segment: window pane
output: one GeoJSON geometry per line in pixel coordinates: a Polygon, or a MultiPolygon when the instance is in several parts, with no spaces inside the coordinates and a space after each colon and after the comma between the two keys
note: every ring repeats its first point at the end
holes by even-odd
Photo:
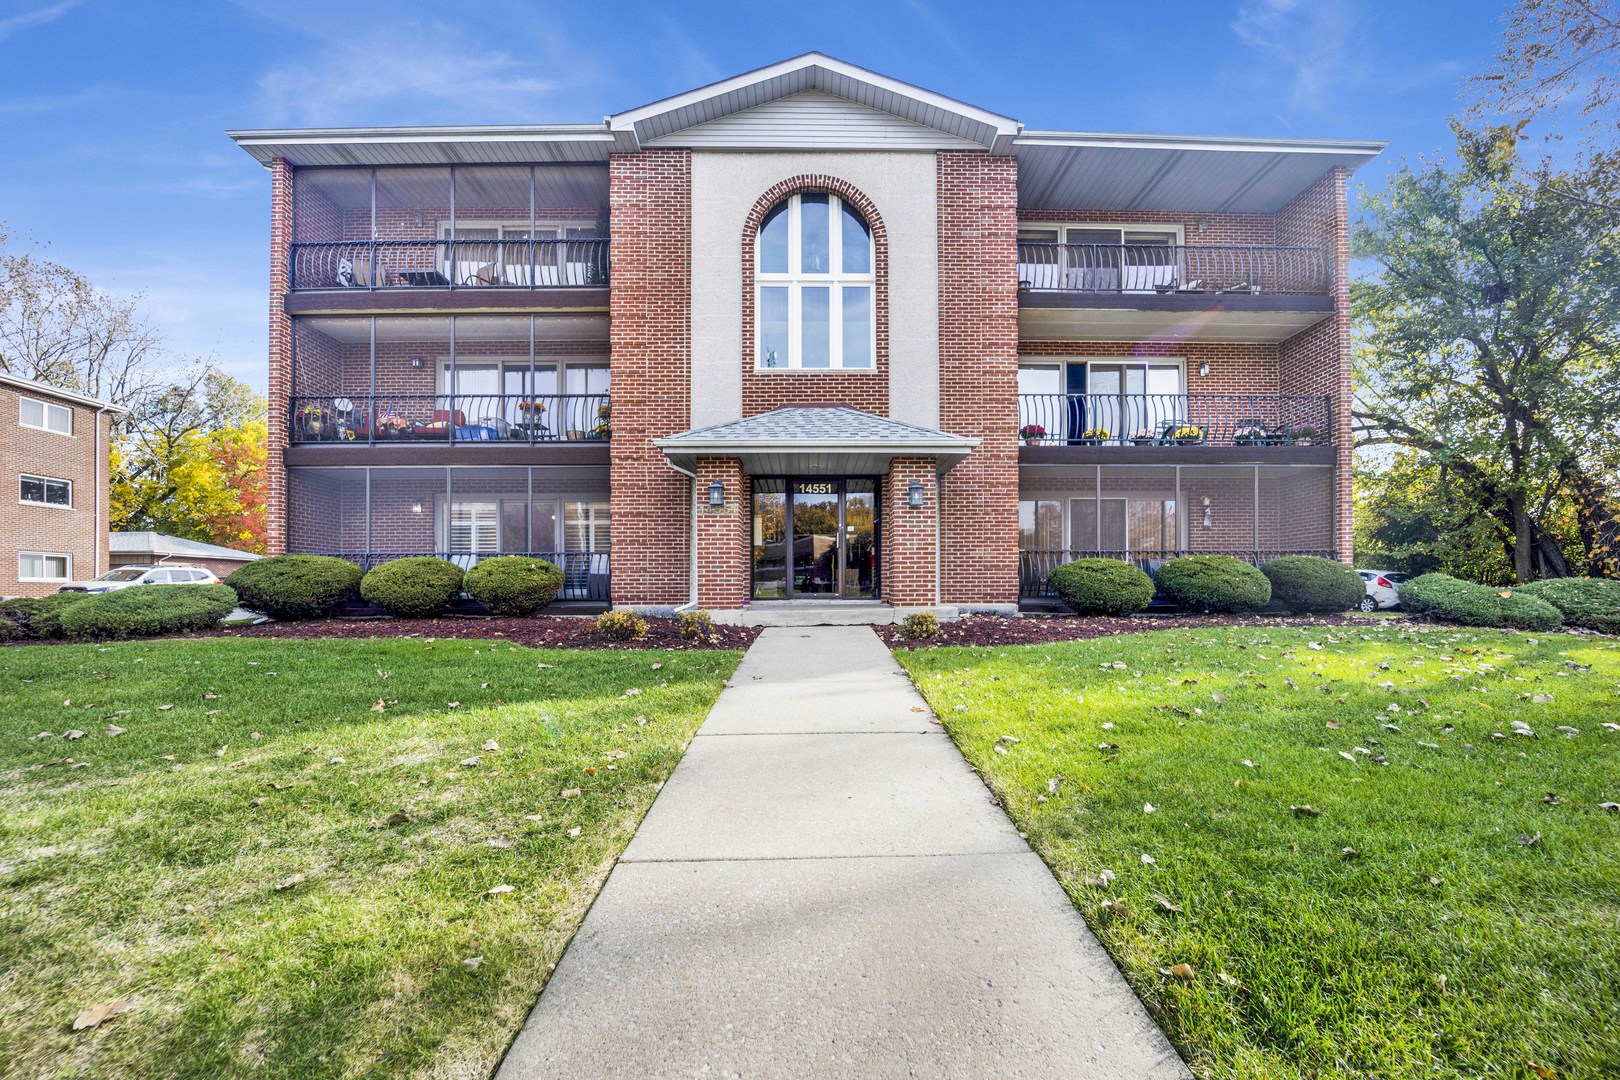
{"type": "Polygon", "coordinates": [[[23,398],[21,404],[20,419],[23,424],[38,427],[44,427],[44,405],[41,401],[23,398]]]}
{"type": "Polygon", "coordinates": [[[801,319],[802,327],[801,350],[801,366],[805,368],[826,368],[830,366],[830,289],[826,287],[806,287],[801,292],[801,319]]]}
{"type": "Polygon", "coordinates": [[[830,273],[830,209],[829,198],[824,192],[801,195],[801,273],[830,273]]]}
{"type": "Polygon", "coordinates": [[[789,359],[788,334],[788,289],[784,287],[768,287],[760,290],[759,333],[759,367],[764,368],[782,368],[788,366],[789,359]]]}
{"type": "Polygon", "coordinates": [[[843,287],[842,292],[843,367],[848,368],[868,368],[872,366],[872,336],[871,287],[843,287]]]}
{"type": "Polygon", "coordinates": [[[553,552],[557,550],[557,503],[552,500],[538,500],[532,505],[531,522],[531,549],[537,552],[553,552]]]}
{"type": "Polygon", "coordinates": [[[787,273],[789,269],[788,254],[788,213],[789,201],[784,200],[769,213],[761,227],[758,240],[758,262],[760,273],[787,273]]]}
{"type": "Polygon", "coordinates": [[[24,502],[41,503],[45,502],[45,484],[43,480],[35,477],[23,476],[20,482],[20,499],[24,502]]]}
{"type": "Polygon", "coordinates": [[[1062,545],[1062,507],[1060,502],[1055,500],[1041,500],[1036,503],[1035,524],[1035,541],[1037,549],[1046,550],[1060,549],[1062,545]]]}
{"type": "Polygon", "coordinates": [[[844,273],[870,273],[872,269],[870,235],[864,220],[847,202],[841,202],[842,239],[842,260],[844,273]]]}

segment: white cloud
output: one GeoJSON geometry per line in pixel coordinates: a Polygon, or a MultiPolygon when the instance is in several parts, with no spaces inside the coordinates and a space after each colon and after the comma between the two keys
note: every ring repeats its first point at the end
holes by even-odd
{"type": "Polygon", "coordinates": [[[1315,112],[1323,109],[1350,84],[1360,80],[1350,61],[1355,20],[1352,0],[1243,0],[1232,28],[1240,40],[1278,63],[1288,84],[1289,104],[1293,110],[1315,112]]]}
{"type": "Polygon", "coordinates": [[[58,2],[18,14],[0,18],[0,42],[20,31],[49,23],[82,4],[85,0],[61,0],[58,2]]]}

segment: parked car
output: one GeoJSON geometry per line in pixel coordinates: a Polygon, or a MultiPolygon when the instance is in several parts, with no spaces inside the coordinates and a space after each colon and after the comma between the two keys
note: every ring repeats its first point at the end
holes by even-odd
{"type": "Polygon", "coordinates": [[[1366,612],[1391,609],[1399,607],[1398,585],[1408,579],[1408,575],[1397,572],[1373,570],[1357,570],[1366,584],[1366,594],[1359,603],[1359,610],[1366,612]]]}
{"type": "Polygon", "coordinates": [[[88,581],[69,583],[61,587],[60,592],[103,593],[145,584],[221,584],[221,579],[212,572],[202,567],[183,565],[165,565],[156,567],[144,566],[128,566],[116,568],[88,581]]]}

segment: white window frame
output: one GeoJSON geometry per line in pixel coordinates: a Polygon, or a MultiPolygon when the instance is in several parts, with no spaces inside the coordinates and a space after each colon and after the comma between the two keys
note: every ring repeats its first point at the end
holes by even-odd
{"type": "MultiPolygon", "coordinates": [[[[1069,266],[1069,245],[1086,242],[1070,238],[1071,231],[1115,230],[1120,234],[1119,244],[1123,250],[1125,234],[1129,232],[1152,232],[1172,235],[1172,249],[1178,250],[1185,246],[1185,224],[1112,221],[1106,222],[1078,222],[1074,221],[1050,222],[1020,221],[1017,235],[1019,243],[1057,243],[1061,246],[1056,266],[1052,268],[1059,282],[1066,283],[1083,268],[1069,266]],[[1046,240],[1030,234],[1057,232],[1057,241],[1046,240]]],[[[1181,276],[1182,260],[1178,254],[1173,264],[1168,264],[1166,268],[1174,270],[1174,277],[1177,281],[1181,276]]],[[[1122,288],[1120,292],[1140,294],[1156,292],[1156,287],[1142,288],[1122,288]]],[[[1019,274],[1020,282],[1026,280],[1026,273],[1020,263],[1019,274]]],[[[1031,272],[1027,279],[1032,280],[1046,275],[1031,272]]],[[[1155,266],[1137,269],[1155,270],[1160,268],[1155,266]]],[[[1151,286],[1159,283],[1148,280],[1151,286]]],[[[1122,274],[1126,268],[1122,265],[1120,269],[1122,274]]]]}
{"type": "Polygon", "coordinates": [[[36,506],[56,510],[73,510],[73,482],[69,480],[33,474],[19,474],[19,505],[36,506]],[[24,498],[22,492],[22,483],[30,480],[36,481],[46,485],[57,484],[66,486],[68,499],[66,505],[45,501],[37,501],[24,498]]]}
{"type": "MultiPolygon", "coordinates": [[[[1092,389],[1092,377],[1089,368],[1094,365],[1117,365],[1134,366],[1146,369],[1152,367],[1176,367],[1179,371],[1180,390],[1169,396],[1178,396],[1191,406],[1187,356],[1144,357],[1130,356],[1090,356],[1086,357],[1020,356],[1019,371],[1056,370],[1059,387],[1056,395],[1067,396],[1068,369],[1072,364],[1087,368],[1085,397],[1090,398],[1109,396],[1092,389]]],[[[1063,409],[1060,416],[1052,418],[1027,414],[1020,401],[1019,428],[1048,419],[1055,419],[1057,430],[1048,430],[1047,437],[1065,443],[1071,434],[1068,430],[1068,408],[1063,409]]],[[[1111,431],[1110,442],[1129,440],[1133,432],[1111,431]]],[[[1148,393],[1144,374],[1144,394],[1148,393]]],[[[1120,417],[1113,417],[1111,422],[1116,423],[1120,417]]]]}
{"type": "MultiPolygon", "coordinates": [[[[800,371],[818,372],[839,371],[877,373],[876,325],[878,320],[876,277],[877,257],[871,222],[859,207],[851,207],[866,225],[870,270],[864,273],[848,273],[843,270],[843,206],[846,201],[833,192],[807,191],[787,197],[787,273],[766,273],[759,264],[763,249],[756,234],[755,253],[755,370],[763,372],[800,371]],[[801,197],[805,195],[827,195],[829,212],[828,273],[803,272],[801,253],[801,197]],[[805,287],[829,289],[829,309],[828,368],[802,366],[802,294],[805,287]],[[868,321],[867,365],[845,367],[843,341],[843,293],[844,287],[867,288],[870,299],[870,317],[868,321]],[[773,367],[764,365],[762,323],[764,289],[784,287],[788,290],[788,355],[786,364],[773,367]]],[[[760,226],[776,212],[777,204],[763,218],[760,226]]]]}
{"type": "Polygon", "coordinates": [[[73,580],[73,557],[71,553],[34,551],[20,551],[18,555],[17,570],[18,582],[51,583],[67,582],[73,580]],[[27,558],[36,558],[44,560],[61,558],[65,567],[63,576],[57,577],[24,575],[23,560],[27,558]]]}
{"type": "Polygon", "coordinates": [[[74,437],[74,412],[72,408],[41,399],[25,396],[19,396],[19,425],[24,428],[49,432],[67,437],[74,437]],[[42,424],[29,423],[24,417],[23,412],[24,404],[30,402],[42,406],[42,424]],[[51,410],[66,414],[67,431],[63,431],[50,426],[51,410]]]}

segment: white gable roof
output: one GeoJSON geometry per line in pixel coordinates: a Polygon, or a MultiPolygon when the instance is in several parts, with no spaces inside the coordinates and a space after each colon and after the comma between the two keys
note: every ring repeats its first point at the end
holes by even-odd
{"type": "Polygon", "coordinates": [[[809,90],[768,102],[642,142],[648,149],[661,147],[777,149],[802,148],[863,149],[982,150],[981,143],[819,90],[809,90]]]}
{"type": "MultiPolygon", "coordinates": [[[[818,53],[813,52],[605,118],[621,149],[630,150],[653,144],[661,146],[714,145],[721,132],[709,124],[814,90],[824,95],[786,107],[800,112],[827,107],[826,95],[863,108],[859,114],[867,125],[873,124],[867,110],[903,120],[908,137],[915,137],[914,127],[928,129],[976,148],[1005,152],[1021,127],[1016,121],[818,53]],[[687,142],[697,130],[702,143],[687,142]]],[[[781,121],[779,112],[760,114],[741,125],[743,131],[781,121]]]]}

